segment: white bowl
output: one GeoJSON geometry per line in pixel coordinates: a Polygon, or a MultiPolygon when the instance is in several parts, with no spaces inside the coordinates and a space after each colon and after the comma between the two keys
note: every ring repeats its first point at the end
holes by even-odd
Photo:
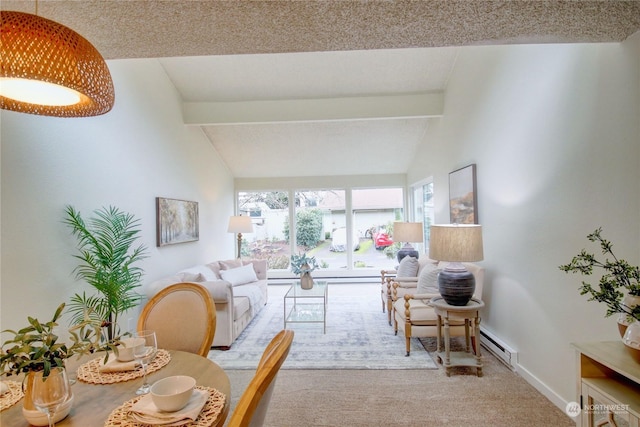
{"type": "Polygon", "coordinates": [[[196,380],[188,376],[171,376],[157,381],[151,386],[150,393],[154,403],[159,410],[169,412],[174,412],[180,410],[187,404],[192,394],[196,384],[196,380]]]}
{"type": "Polygon", "coordinates": [[[121,345],[118,345],[118,353],[117,360],[121,362],[128,362],[134,360],[134,350],[136,347],[143,346],[145,342],[144,338],[126,338],[121,340],[121,345]]]}
{"type": "MultiPolygon", "coordinates": [[[[28,410],[23,407],[22,410],[23,415],[28,422],[33,426],[49,426],[48,420],[46,414],[38,410],[28,410]]],[[[74,398],[72,394],[65,402],[60,405],[55,413],[53,418],[53,422],[56,423],[67,417],[72,407],[73,402],[74,398]]]]}

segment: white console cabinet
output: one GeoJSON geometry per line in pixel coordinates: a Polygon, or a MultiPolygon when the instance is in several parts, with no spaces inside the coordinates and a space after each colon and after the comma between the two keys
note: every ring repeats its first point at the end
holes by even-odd
{"type": "Polygon", "coordinates": [[[621,341],[603,342],[574,343],[577,353],[577,361],[578,373],[577,390],[578,402],[581,407],[580,416],[576,418],[577,426],[584,427],[640,427],[640,363],[635,360],[621,341]]]}

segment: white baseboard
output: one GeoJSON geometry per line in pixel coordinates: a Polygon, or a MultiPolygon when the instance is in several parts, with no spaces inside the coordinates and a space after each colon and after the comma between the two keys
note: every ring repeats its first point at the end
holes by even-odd
{"type": "Polygon", "coordinates": [[[568,402],[556,393],[545,384],[527,370],[520,365],[517,365],[516,372],[537,390],[553,403],[556,406],[564,412],[565,412],[568,402]]]}
{"type": "Polygon", "coordinates": [[[485,328],[481,328],[481,334],[480,339],[482,346],[502,361],[519,375],[539,392],[552,402],[556,406],[564,412],[566,409],[568,402],[551,389],[533,374],[519,364],[518,359],[518,352],[514,350],[507,344],[499,338],[491,331],[485,328]]]}

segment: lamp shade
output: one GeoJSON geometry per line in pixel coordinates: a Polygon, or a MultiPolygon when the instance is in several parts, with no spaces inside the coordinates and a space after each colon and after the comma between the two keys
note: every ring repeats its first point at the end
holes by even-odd
{"type": "Polygon", "coordinates": [[[253,233],[253,227],[251,217],[247,216],[232,216],[229,221],[228,232],[233,233],[253,233]]]}
{"type": "Polygon", "coordinates": [[[430,234],[429,257],[438,261],[457,262],[468,262],[481,261],[483,258],[483,250],[482,229],[481,225],[473,224],[448,224],[444,225],[431,225],[430,230],[430,234]]]}
{"type": "Polygon", "coordinates": [[[423,227],[422,223],[416,222],[394,222],[393,235],[394,241],[399,242],[404,242],[419,243],[423,242],[423,227]]]}
{"type": "Polygon", "coordinates": [[[105,61],[93,45],[77,33],[69,28],[50,20],[31,14],[13,11],[0,11],[0,108],[20,112],[41,115],[63,117],[86,117],[104,114],[112,109],[114,102],[114,90],[112,78],[105,61]]]}

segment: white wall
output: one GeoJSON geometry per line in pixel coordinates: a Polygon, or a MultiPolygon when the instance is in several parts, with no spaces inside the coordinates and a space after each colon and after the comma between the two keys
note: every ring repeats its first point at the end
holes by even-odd
{"type": "MultiPolygon", "coordinates": [[[[73,293],[92,290],[74,278],[76,242],[63,222],[65,204],[73,205],[87,218],[95,209],[112,205],[141,219],[142,241],[149,249],[149,258],[140,264],[145,270],[145,283],[164,275],[206,261],[234,256],[233,235],[226,232],[228,219],[233,212],[233,177],[199,128],[184,126],[181,114],[181,100],[162,68],[156,60],[123,60],[109,62],[116,90],[115,108],[106,115],[90,118],[69,119],[44,117],[4,111],[0,113],[2,127],[1,214],[2,235],[1,308],[1,329],[24,327],[27,314],[47,321],[59,303],[67,301],[73,293]],[[200,241],[157,248],[155,242],[155,200],[157,196],[199,201],[200,241]]],[[[137,318],[137,312],[126,316],[137,318]]]]}
{"type": "Polygon", "coordinates": [[[519,352],[520,373],[564,409],[564,402],[575,400],[575,357],[570,342],[619,339],[614,318],[604,318],[605,307],[579,295],[580,277],[563,273],[557,268],[586,246],[599,254],[599,247],[589,246],[586,235],[602,225],[604,237],[613,241],[616,254],[637,265],[640,261],[640,34],[622,44],[509,46],[462,49],[447,90],[444,117],[430,129],[419,157],[409,171],[408,182],[414,182],[430,175],[434,176],[437,223],[448,223],[448,172],[471,163],[477,163],[479,218],[483,226],[487,277],[483,298],[486,304],[482,323],[519,352]]]}

